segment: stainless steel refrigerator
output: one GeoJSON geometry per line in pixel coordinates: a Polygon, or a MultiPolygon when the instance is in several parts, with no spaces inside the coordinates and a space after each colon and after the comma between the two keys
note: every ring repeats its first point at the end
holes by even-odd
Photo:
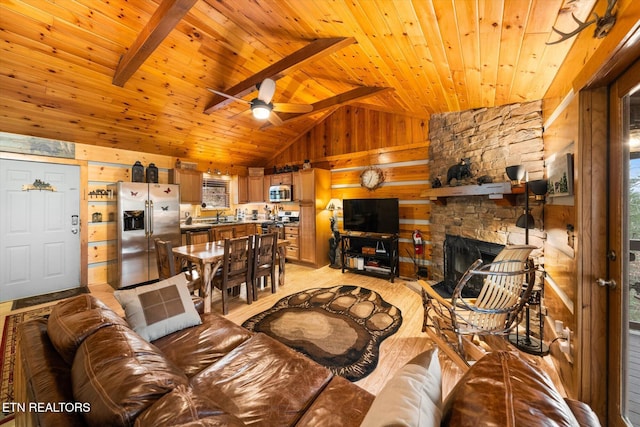
{"type": "Polygon", "coordinates": [[[115,199],[117,250],[117,262],[111,262],[107,269],[108,281],[115,289],[127,287],[156,280],[158,276],[154,238],[171,241],[175,247],[181,244],[179,203],[180,185],[150,183],[118,182],[107,187],[115,199]]]}

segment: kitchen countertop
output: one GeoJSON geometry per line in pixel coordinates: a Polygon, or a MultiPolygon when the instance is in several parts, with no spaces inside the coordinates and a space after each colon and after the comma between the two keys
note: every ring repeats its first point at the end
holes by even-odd
{"type": "Polygon", "coordinates": [[[221,221],[216,223],[215,220],[205,220],[199,219],[193,221],[193,223],[189,225],[184,223],[184,221],[180,221],[180,226],[181,230],[207,229],[212,227],[225,226],[239,225],[248,224],[261,224],[267,220],[249,220],[227,221],[221,221]]]}

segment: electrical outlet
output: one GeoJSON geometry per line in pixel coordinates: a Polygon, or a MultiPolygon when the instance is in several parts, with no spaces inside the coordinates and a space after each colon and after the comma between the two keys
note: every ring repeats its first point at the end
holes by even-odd
{"type": "Polygon", "coordinates": [[[571,331],[568,327],[564,327],[559,335],[566,340],[560,343],[560,347],[561,351],[569,355],[571,354],[571,331]]]}
{"type": "Polygon", "coordinates": [[[555,320],[555,331],[557,336],[562,336],[562,332],[564,328],[563,322],[560,320],[555,320]]]}

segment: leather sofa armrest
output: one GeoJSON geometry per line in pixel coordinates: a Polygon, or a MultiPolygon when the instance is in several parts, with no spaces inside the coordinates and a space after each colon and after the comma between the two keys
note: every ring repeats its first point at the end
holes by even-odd
{"type": "Polygon", "coordinates": [[[578,425],[575,412],[583,416],[581,425],[598,426],[597,418],[590,419],[586,410],[579,405],[570,406],[555,388],[549,377],[537,368],[531,365],[517,354],[504,351],[497,351],[488,354],[472,365],[444,401],[442,425],[453,425],[460,427],[483,425],[539,425],[543,423],[562,425],[578,425]]]}
{"type": "MultiPolygon", "coordinates": [[[[43,318],[24,322],[18,326],[18,342],[17,357],[21,366],[20,372],[15,372],[20,378],[20,383],[27,390],[21,390],[19,400],[26,397],[29,402],[39,403],[56,402],[74,402],[70,377],[71,366],[67,364],[57,352],[49,339],[47,332],[47,320],[43,318]]],[[[36,425],[85,426],[84,419],[80,411],[48,411],[33,410],[27,405],[25,413],[16,413],[16,421],[19,426],[23,423],[36,425]]]]}
{"type": "Polygon", "coordinates": [[[595,412],[586,403],[568,398],[565,398],[565,401],[569,407],[576,418],[580,426],[592,426],[596,427],[601,425],[600,421],[595,412]]]}

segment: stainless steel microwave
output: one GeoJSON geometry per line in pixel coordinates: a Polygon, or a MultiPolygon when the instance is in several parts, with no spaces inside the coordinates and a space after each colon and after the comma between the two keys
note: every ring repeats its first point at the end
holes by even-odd
{"type": "Polygon", "coordinates": [[[292,189],[290,185],[279,185],[275,186],[269,186],[269,201],[273,203],[274,202],[283,202],[292,201],[292,189]]]}

